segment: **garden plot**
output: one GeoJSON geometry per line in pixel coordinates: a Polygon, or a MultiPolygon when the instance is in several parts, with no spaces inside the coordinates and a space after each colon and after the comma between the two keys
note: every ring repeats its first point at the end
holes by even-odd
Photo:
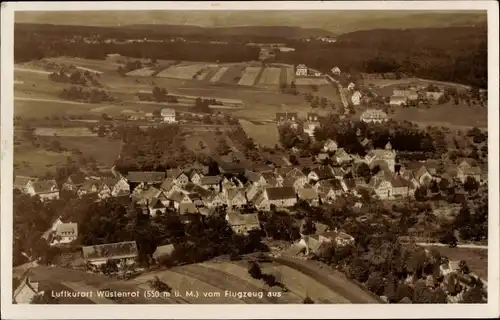
{"type": "Polygon", "coordinates": [[[238,83],[238,85],[247,86],[252,86],[255,84],[256,80],[259,75],[262,68],[263,67],[246,67],[242,77],[241,78],[238,83]]]}
{"type": "Polygon", "coordinates": [[[281,68],[269,67],[271,68],[265,68],[260,79],[259,84],[266,85],[279,85],[280,81],[281,73],[281,68]]]}
{"type": "Polygon", "coordinates": [[[157,71],[153,68],[148,67],[139,69],[137,69],[129,72],[125,75],[129,76],[132,76],[147,77],[151,76],[157,71]]]}
{"type": "Polygon", "coordinates": [[[224,66],[217,70],[215,74],[213,75],[209,81],[212,82],[216,82],[220,81],[221,77],[223,76],[226,71],[228,71],[229,67],[228,66],[224,66]]]}
{"type": "Polygon", "coordinates": [[[178,66],[173,66],[157,74],[157,77],[171,78],[187,80],[193,79],[194,76],[201,70],[207,66],[204,64],[194,64],[190,65],[178,66]]]}
{"type": "Polygon", "coordinates": [[[294,82],[294,71],[292,67],[286,67],[285,70],[286,80],[286,84],[289,85],[293,82],[294,82]]]}
{"type": "Polygon", "coordinates": [[[296,78],[295,80],[295,84],[298,86],[317,85],[316,86],[324,85],[328,85],[328,81],[324,78],[319,77],[317,78],[296,78]]]}
{"type": "Polygon", "coordinates": [[[35,129],[35,135],[40,136],[51,136],[82,137],[86,137],[97,136],[97,134],[92,132],[86,127],[82,127],[60,128],[56,128],[40,127],[35,129]]]}

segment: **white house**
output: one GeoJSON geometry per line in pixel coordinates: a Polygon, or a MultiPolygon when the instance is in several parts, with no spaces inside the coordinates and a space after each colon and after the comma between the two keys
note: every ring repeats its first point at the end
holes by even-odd
{"type": "Polygon", "coordinates": [[[328,139],[324,142],[323,147],[323,151],[326,152],[333,152],[337,150],[338,149],[338,145],[336,142],[331,139],[328,139]]]}
{"type": "Polygon", "coordinates": [[[176,121],[176,113],[174,109],[173,109],[166,108],[161,110],[161,116],[164,122],[169,123],[175,123],[176,121]]]}
{"type": "Polygon", "coordinates": [[[258,214],[254,213],[255,214],[242,214],[238,212],[228,212],[226,215],[226,219],[228,223],[231,228],[236,234],[240,234],[247,235],[251,231],[256,231],[261,229],[258,214]]]}
{"type": "Polygon", "coordinates": [[[61,244],[65,244],[70,243],[76,240],[78,236],[78,224],[76,223],[60,223],[56,228],[54,235],[50,244],[52,247],[52,245],[61,244]]]}
{"type": "Polygon", "coordinates": [[[96,245],[82,247],[83,258],[86,262],[91,264],[95,266],[99,266],[104,264],[108,261],[115,261],[123,265],[129,265],[134,264],[138,255],[138,251],[137,246],[135,241],[128,241],[124,242],[96,245]]]}
{"type": "Polygon", "coordinates": [[[300,64],[296,66],[296,76],[307,76],[308,74],[308,69],[305,64],[300,64]]]}
{"type": "Polygon", "coordinates": [[[340,75],[341,73],[341,69],[340,71],[339,67],[335,66],[337,67],[332,68],[331,71],[333,75],[340,75]]]}
{"type": "Polygon", "coordinates": [[[48,200],[59,199],[59,189],[55,180],[45,180],[43,181],[36,181],[32,183],[32,184],[28,186],[27,193],[32,196],[38,196],[42,202],[48,200]]]}
{"type": "Polygon", "coordinates": [[[348,90],[354,90],[355,86],[356,85],[352,82],[350,82],[347,87],[348,90]]]}
{"type": "Polygon", "coordinates": [[[351,99],[352,103],[355,107],[356,106],[360,105],[362,94],[361,95],[360,91],[356,91],[352,94],[351,99]]]}
{"type": "Polygon", "coordinates": [[[388,115],[384,111],[377,109],[367,109],[360,117],[360,121],[367,123],[380,123],[388,121],[388,115]]]}
{"type": "Polygon", "coordinates": [[[403,96],[391,96],[390,99],[390,103],[389,101],[390,106],[405,106],[407,103],[407,97],[403,96]]]}

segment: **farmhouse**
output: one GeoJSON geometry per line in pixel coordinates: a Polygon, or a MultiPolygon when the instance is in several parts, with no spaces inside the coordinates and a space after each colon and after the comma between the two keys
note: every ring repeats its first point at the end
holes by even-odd
{"type": "Polygon", "coordinates": [[[403,96],[391,96],[390,99],[390,103],[389,101],[390,106],[405,106],[407,103],[407,97],[403,96]]]}
{"type": "Polygon", "coordinates": [[[70,175],[65,182],[62,187],[63,190],[75,191],[79,189],[82,186],[86,179],[85,175],[82,173],[76,173],[70,175]]]}
{"type": "Polygon", "coordinates": [[[170,200],[173,202],[174,206],[175,209],[179,209],[179,206],[184,203],[192,203],[192,201],[189,196],[184,193],[176,191],[170,195],[170,200]]]}
{"type": "Polygon", "coordinates": [[[334,177],[334,173],[332,167],[328,165],[322,165],[311,169],[311,170],[308,175],[308,179],[309,181],[313,180],[316,181],[330,179],[334,177]]]}
{"type": "MultiPolygon", "coordinates": [[[[99,180],[93,179],[89,179],[84,181],[84,182],[80,187],[77,192],[78,197],[82,197],[85,195],[93,194],[97,194],[98,192],[101,188],[102,182],[99,180]]],[[[105,190],[103,194],[107,192],[105,190]]]]}
{"type": "Polygon", "coordinates": [[[300,64],[296,66],[296,68],[295,72],[296,76],[307,76],[308,74],[308,69],[305,64],[300,64]]]}
{"type": "Polygon", "coordinates": [[[247,202],[245,195],[244,190],[240,188],[232,188],[226,190],[226,194],[227,204],[228,208],[231,208],[235,207],[239,208],[246,204],[247,202]]]}
{"type": "Polygon", "coordinates": [[[176,113],[174,109],[173,109],[166,108],[161,110],[161,116],[164,122],[169,123],[175,123],[176,121],[176,113]]]}
{"type": "Polygon", "coordinates": [[[193,215],[198,213],[198,211],[195,204],[193,203],[181,203],[179,206],[179,213],[181,216],[184,215],[193,215]]]}
{"type": "Polygon", "coordinates": [[[155,216],[166,212],[166,208],[164,203],[158,198],[153,198],[148,204],[148,206],[149,214],[154,217],[155,216]]]}
{"type": "Polygon", "coordinates": [[[249,232],[253,231],[257,231],[261,229],[258,214],[255,213],[251,214],[242,214],[239,212],[229,212],[225,215],[229,225],[235,234],[239,234],[248,235],[249,232]]]}
{"type": "Polygon", "coordinates": [[[437,101],[444,95],[444,92],[438,91],[426,91],[425,94],[426,98],[430,100],[437,101]]]}
{"type": "Polygon", "coordinates": [[[61,217],[57,217],[52,223],[52,226],[46,231],[45,231],[41,238],[47,241],[50,242],[50,237],[52,237],[55,232],[57,228],[60,224],[63,224],[61,217]]]}
{"type": "Polygon", "coordinates": [[[107,186],[110,190],[110,195],[114,197],[119,196],[117,195],[129,194],[130,192],[130,186],[125,178],[121,177],[117,178],[108,178],[103,180],[103,186],[107,186]]]}
{"type": "Polygon", "coordinates": [[[262,175],[253,171],[245,170],[244,176],[247,180],[249,183],[257,185],[262,185],[266,184],[266,181],[262,175]]]}
{"type": "Polygon", "coordinates": [[[78,236],[78,224],[76,223],[61,223],[57,225],[57,226],[51,242],[51,245],[61,244],[65,244],[70,243],[76,240],[78,236]]]}
{"type": "Polygon", "coordinates": [[[332,68],[331,71],[333,75],[340,75],[341,73],[341,72],[340,68],[336,66],[337,67],[332,68]]]}
{"type": "Polygon", "coordinates": [[[360,121],[367,123],[380,123],[388,121],[388,116],[384,111],[376,109],[367,109],[360,117],[360,121]]]}
{"type": "Polygon", "coordinates": [[[213,190],[219,192],[220,192],[221,189],[220,184],[222,180],[223,179],[219,176],[203,176],[200,180],[200,186],[205,189],[209,190],[213,190]]]}
{"type": "Polygon", "coordinates": [[[355,107],[356,106],[360,105],[362,95],[360,91],[356,91],[352,94],[351,99],[352,103],[355,107]]]}
{"type": "Polygon", "coordinates": [[[313,113],[309,112],[307,114],[307,121],[310,122],[317,122],[319,121],[319,117],[317,113],[313,113]]]}
{"type": "Polygon", "coordinates": [[[104,264],[108,261],[115,261],[123,265],[129,265],[134,264],[138,254],[137,246],[135,241],[127,241],[125,242],[113,243],[89,246],[82,247],[82,251],[84,260],[89,263],[95,266],[99,266],[104,264]]]}
{"type": "Polygon", "coordinates": [[[297,199],[294,187],[272,187],[270,188],[266,188],[264,194],[265,199],[268,201],[269,205],[274,205],[278,207],[290,207],[296,204],[297,199]]]}
{"type": "Polygon", "coordinates": [[[404,97],[408,99],[406,100],[416,100],[418,99],[418,95],[416,91],[412,90],[394,90],[393,92],[393,96],[396,97],[404,97]]]}
{"type": "Polygon", "coordinates": [[[266,172],[261,172],[261,174],[265,180],[267,185],[274,187],[278,187],[282,186],[284,179],[278,174],[272,171],[264,171],[266,172]]]}
{"type": "Polygon", "coordinates": [[[213,208],[222,207],[225,203],[224,199],[220,196],[222,195],[218,193],[213,193],[209,196],[205,197],[202,198],[204,205],[208,208],[213,208]]]}
{"type": "Polygon", "coordinates": [[[40,200],[43,202],[47,200],[59,199],[59,189],[55,180],[45,180],[41,181],[36,181],[32,183],[29,187],[27,191],[29,195],[34,196],[39,196],[40,200]]]}
{"type": "Polygon", "coordinates": [[[342,148],[338,148],[340,149],[337,149],[333,157],[333,158],[338,164],[342,164],[351,162],[354,159],[342,148]]]}
{"type": "Polygon", "coordinates": [[[482,173],[480,167],[476,166],[459,166],[457,169],[457,178],[463,183],[465,182],[468,177],[472,178],[478,182],[482,181],[481,180],[481,175],[482,173]]]}
{"type": "Polygon", "coordinates": [[[23,193],[28,193],[28,192],[32,187],[33,182],[37,181],[39,179],[32,177],[20,176],[16,176],[13,185],[13,189],[21,191],[23,193]]]}

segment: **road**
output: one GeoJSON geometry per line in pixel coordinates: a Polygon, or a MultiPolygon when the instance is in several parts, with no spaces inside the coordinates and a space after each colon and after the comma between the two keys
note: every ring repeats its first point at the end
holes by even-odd
{"type": "MultiPolygon", "coordinates": [[[[465,244],[457,244],[457,248],[479,249],[486,250],[488,249],[488,246],[486,245],[465,244]]],[[[440,243],[433,243],[419,242],[415,244],[421,246],[431,246],[444,247],[448,247],[448,245],[440,243]]]]}

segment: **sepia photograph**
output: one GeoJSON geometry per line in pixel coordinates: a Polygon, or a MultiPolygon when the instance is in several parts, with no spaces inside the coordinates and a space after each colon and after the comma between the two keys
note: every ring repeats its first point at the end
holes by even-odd
{"type": "Polygon", "coordinates": [[[197,307],[200,314],[173,312],[177,317],[202,318],[215,313],[221,318],[267,317],[253,309],[223,309],[232,305],[286,305],[281,316],[313,318],[315,308],[323,313],[317,317],[394,317],[389,314],[372,314],[372,310],[399,310],[399,317],[416,317],[428,307],[412,304],[438,304],[444,307],[433,316],[450,316],[455,307],[470,306],[475,313],[456,312],[456,316],[498,316],[498,153],[498,4],[485,1],[426,3],[342,3],[294,2],[289,5],[263,2],[195,3],[180,2],[136,3],[52,3],[29,6],[10,2],[2,7],[2,26],[10,26],[2,35],[2,313],[18,317],[26,307],[34,320],[53,309],[52,318],[87,316],[85,305],[162,305],[162,309],[129,309],[110,307],[119,312],[93,313],[99,317],[135,317],[164,316],[172,304],[220,305],[218,313],[197,307]],[[82,309],[72,315],[54,313],[64,307],[82,309]],[[52,305],[42,309],[30,305],[52,305]]]}

